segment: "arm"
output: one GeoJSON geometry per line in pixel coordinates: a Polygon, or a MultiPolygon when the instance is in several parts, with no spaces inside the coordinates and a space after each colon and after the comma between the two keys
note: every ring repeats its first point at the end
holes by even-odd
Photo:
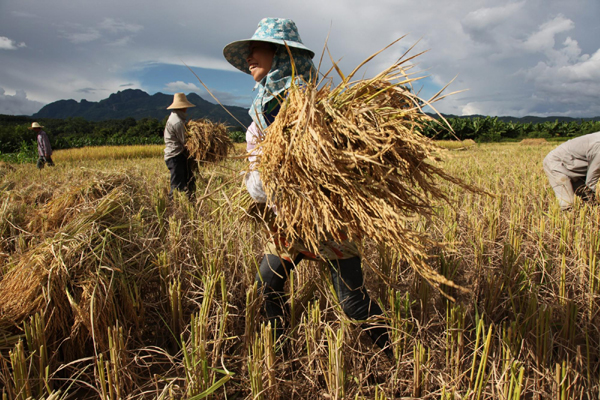
{"type": "Polygon", "coordinates": [[[256,148],[260,139],[260,132],[256,124],[254,122],[247,128],[246,136],[248,159],[250,166],[249,170],[245,176],[245,182],[247,190],[252,198],[259,203],[266,203],[266,197],[260,176],[259,171],[254,168],[257,161],[257,156],[260,151],[256,148]]]}
{"type": "Polygon", "coordinates": [[[40,156],[47,157],[50,155],[49,152],[49,141],[46,134],[42,131],[37,135],[38,149],[38,153],[40,156]]]}
{"type": "Polygon", "coordinates": [[[267,196],[264,190],[260,176],[259,171],[253,170],[248,172],[245,176],[245,182],[247,190],[252,198],[259,203],[267,203],[267,196]]]}
{"type": "Polygon", "coordinates": [[[597,152],[593,152],[590,158],[587,172],[586,177],[586,186],[594,192],[595,192],[597,182],[600,176],[600,156],[598,156],[597,152]]]}
{"type": "Polygon", "coordinates": [[[52,150],[48,135],[44,132],[43,136],[44,148],[44,153],[45,157],[51,157],[52,153],[52,150]]]}
{"type": "Polygon", "coordinates": [[[186,136],[185,138],[186,132],[184,123],[180,121],[173,127],[173,131],[174,135],[180,143],[184,146],[185,146],[186,140],[186,136]]]}

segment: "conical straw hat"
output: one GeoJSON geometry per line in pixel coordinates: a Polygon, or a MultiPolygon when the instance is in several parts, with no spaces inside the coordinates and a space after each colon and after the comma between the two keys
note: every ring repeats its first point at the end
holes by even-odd
{"type": "Polygon", "coordinates": [[[45,127],[43,126],[42,126],[37,122],[33,122],[31,127],[27,129],[43,128],[45,127]]]}
{"type": "Polygon", "coordinates": [[[195,107],[195,105],[189,102],[186,97],[184,93],[175,93],[173,103],[166,109],[179,109],[186,108],[195,107]]]}

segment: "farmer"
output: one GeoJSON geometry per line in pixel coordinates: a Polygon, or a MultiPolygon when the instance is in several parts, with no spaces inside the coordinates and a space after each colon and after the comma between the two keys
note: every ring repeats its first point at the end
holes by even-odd
{"type": "Polygon", "coordinates": [[[186,140],[186,131],[185,127],[187,116],[187,109],[196,106],[188,101],[184,93],[175,93],[173,102],[167,109],[173,110],[170,115],[165,126],[164,135],[165,144],[164,157],[167,166],[170,172],[170,188],[169,197],[172,197],[173,191],[176,190],[187,193],[188,197],[192,197],[195,187],[194,177],[189,167],[188,160],[188,154],[185,146],[186,140]]]}
{"type": "Polygon", "coordinates": [[[543,162],[544,170],[557,197],[562,210],[567,210],[571,208],[574,201],[574,196],[577,195],[585,201],[592,200],[595,194],[597,181],[600,176],[600,132],[595,132],[569,140],[553,150],[545,157],[543,162]]]}
{"type": "Polygon", "coordinates": [[[43,126],[42,126],[37,122],[33,122],[31,127],[27,129],[35,131],[37,136],[38,154],[37,168],[42,169],[46,163],[50,166],[55,166],[51,157],[52,153],[52,150],[48,136],[45,131],[42,130],[43,126]]]}
{"type": "MultiPolygon", "coordinates": [[[[306,81],[317,78],[317,72],[312,61],[314,53],[302,43],[295,23],[291,19],[265,18],[259,22],[258,27],[252,38],[230,43],[222,50],[228,62],[238,69],[251,75],[256,82],[257,93],[249,112],[253,121],[246,133],[248,150],[250,154],[254,151],[259,134],[273,122],[280,109],[279,102],[292,82],[292,64],[289,53],[291,52],[295,65],[296,78],[301,82],[300,77],[306,81]]],[[[272,230],[256,277],[264,298],[264,313],[275,329],[278,338],[283,332],[287,310],[284,290],[284,286],[292,269],[303,259],[320,259],[328,265],[334,287],[343,310],[351,318],[362,321],[374,316],[382,315],[382,311],[376,302],[371,300],[364,286],[363,273],[358,250],[355,244],[351,242],[335,243],[331,241],[322,243],[319,256],[311,253],[301,245],[287,246],[286,238],[281,238],[272,230]]],[[[255,154],[250,157],[250,171],[246,176],[246,188],[257,203],[266,203],[267,199],[258,171],[253,168],[257,158],[255,154]]],[[[389,357],[393,357],[387,327],[377,324],[363,325],[372,339],[389,357]]]]}

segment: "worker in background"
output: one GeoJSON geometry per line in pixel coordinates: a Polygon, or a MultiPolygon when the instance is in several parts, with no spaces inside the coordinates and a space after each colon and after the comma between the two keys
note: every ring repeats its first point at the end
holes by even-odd
{"type": "Polygon", "coordinates": [[[585,201],[594,200],[597,182],[600,175],[600,131],[572,139],[560,145],[549,153],[544,159],[543,164],[544,170],[555,193],[562,210],[568,210],[573,206],[575,194],[585,201]]]}

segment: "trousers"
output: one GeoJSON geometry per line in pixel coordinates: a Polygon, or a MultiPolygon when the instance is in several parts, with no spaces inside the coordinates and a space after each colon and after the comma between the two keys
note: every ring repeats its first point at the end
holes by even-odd
{"type": "Polygon", "coordinates": [[[174,190],[185,192],[190,196],[192,195],[195,190],[195,179],[191,170],[188,164],[188,159],[186,153],[180,153],[179,155],[166,159],[165,162],[170,172],[170,191],[169,196],[171,196],[174,190]]]}
{"type": "MultiPolygon", "coordinates": [[[[344,313],[350,318],[356,320],[366,320],[370,317],[384,314],[377,303],[371,300],[364,286],[363,273],[359,256],[346,259],[326,260],[330,271],[333,285],[344,313]]],[[[286,261],[273,254],[264,254],[256,278],[264,299],[264,312],[267,319],[275,329],[278,338],[283,332],[288,313],[284,286],[292,269],[305,257],[301,254],[292,262],[286,261]]],[[[363,328],[375,343],[381,348],[387,351],[391,351],[388,329],[384,325],[372,323],[364,323],[363,328]]]]}

